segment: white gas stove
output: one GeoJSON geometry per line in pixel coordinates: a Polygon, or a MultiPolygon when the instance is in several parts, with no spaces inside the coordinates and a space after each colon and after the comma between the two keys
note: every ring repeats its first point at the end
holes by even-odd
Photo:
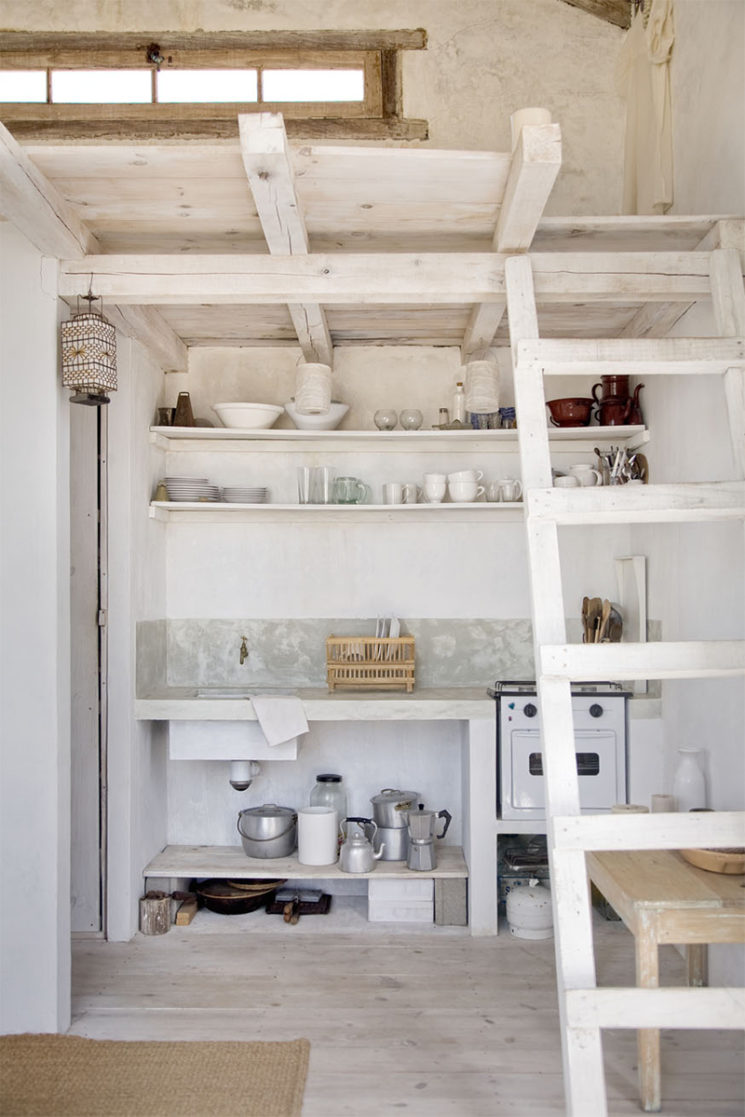
{"type": "MultiPolygon", "coordinates": [[[[609,811],[614,804],[626,801],[627,783],[627,763],[626,702],[628,695],[619,684],[600,682],[572,685],[572,702],[581,810],[590,813],[609,811]]],[[[541,720],[535,681],[498,681],[488,693],[497,700],[497,756],[498,814],[503,819],[545,820],[545,791],[541,742],[541,720]]]]}

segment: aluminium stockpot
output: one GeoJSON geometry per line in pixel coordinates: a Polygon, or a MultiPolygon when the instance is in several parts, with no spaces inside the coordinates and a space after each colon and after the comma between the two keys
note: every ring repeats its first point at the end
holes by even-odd
{"type": "Polygon", "coordinates": [[[373,809],[373,818],[379,828],[405,828],[409,822],[407,812],[411,809],[416,809],[423,801],[419,792],[386,788],[370,799],[373,809]]]}
{"type": "Polygon", "coordinates": [[[294,809],[270,803],[240,811],[238,816],[237,825],[244,851],[250,857],[267,859],[286,857],[293,853],[297,846],[297,814],[294,809]]]}

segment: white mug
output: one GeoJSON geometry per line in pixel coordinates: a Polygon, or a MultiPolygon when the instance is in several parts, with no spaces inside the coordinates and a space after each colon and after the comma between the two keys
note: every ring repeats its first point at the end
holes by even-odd
{"type": "Polygon", "coordinates": [[[425,477],[424,489],[424,493],[428,502],[434,503],[438,503],[442,501],[445,495],[446,489],[446,481],[428,481],[425,477]]]}
{"type": "Polygon", "coordinates": [[[484,494],[485,490],[483,486],[478,485],[474,482],[448,482],[448,491],[452,502],[472,502],[484,494]]]}
{"type": "Polygon", "coordinates": [[[498,481],[499,491],[499,497],[502,502],[515,502],[521,500],[523,489],[520,481],[516,479],[502,479],[498,481]]]}
{"type": "Polygon", "coordinates": [[[385,504],[399,504],[403,503],[403,487],[401,483],[393,482],[383,484],[383,499],[385,504]]]}
{"type": "Polygon", "coordinates": [[[483,477],[483,471],[479,470],[461,470],[448,475],[448,482],[455,483],[475,483],[481,481],[483,477]]]}
{"type": "Polygon", "coordinates": [[[569,468],[569,475],[576,477],[580,485],[587,487],[591,486],[602,485],[602,476],[600,472],[589,465],[581,463],[577,463],[569,468]]]}
{"type": "Polygon", "coordinates": [[[416,504],[421,498],[422,491],[415,483],[406,483],[402,485],[403,493],[403,504],[416,504]]]}

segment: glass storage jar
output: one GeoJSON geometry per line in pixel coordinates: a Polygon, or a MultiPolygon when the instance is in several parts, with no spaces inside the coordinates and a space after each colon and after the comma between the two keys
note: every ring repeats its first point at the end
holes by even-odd
{"type": "Polygon", "coordinates": [[[333,773],[323,773],[316,776],[316,783],[310,793],[309,802],[311,806],[327,806],[337,811],[339,824],[347,817],[347,805],[346,792],[341,775],[333,773]]]}

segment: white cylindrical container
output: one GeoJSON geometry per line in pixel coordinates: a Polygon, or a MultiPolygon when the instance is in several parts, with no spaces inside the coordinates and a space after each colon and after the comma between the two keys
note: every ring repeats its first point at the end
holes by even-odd
{"type": "Polygon", "coordinates": [[[676,801],[677,810],[685,812],[707,807],[706,784],[705,777],[699,759],[703,750],[696,748],[678,748],[679,761],[674,774],[672,791],[676,801]]]}
{"type": "Polygon", "coordinates": [[[545,939],[553,936],[553,922],[550,889],[544,885],[536,878],[531,878],[527,887],[514,887],[508,892],[506,900],[506,911],[510,933],[515,937],[527,939],[545,939]]]}
{"type": "Polygon", "coordinates": [[[330,865],[336,863],[338,851],[337,837],[339,821],[337,811],[332,808],[324,806],[310,806],[302,808],[298,811],[298,860],[300,864],[311,865],[330,865]]]}
{"type": "Polygon", "coordinates": [[[664,793],[659,793],[651,795],[651,813],[663,813],[675,811],[675,799],[673,795],[664,793]]]}

